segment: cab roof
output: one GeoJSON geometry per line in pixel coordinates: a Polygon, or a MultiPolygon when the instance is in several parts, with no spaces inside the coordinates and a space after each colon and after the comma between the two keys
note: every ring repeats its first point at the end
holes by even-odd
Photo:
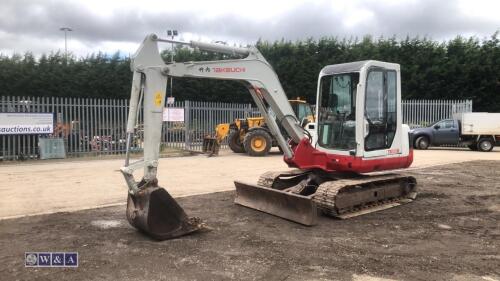
{"type": "Polygon", "coordinates": [[[330,74],[344,73],[359,72],[364,68],[371,67],[369,66],[382,67],[398,70],[398,72],[400,68],[399,64],[385,62],[373,60],[364,60],[360,61],[338,64],[325,66],[321,72],[324,75],[332,75],[330,74]]]}

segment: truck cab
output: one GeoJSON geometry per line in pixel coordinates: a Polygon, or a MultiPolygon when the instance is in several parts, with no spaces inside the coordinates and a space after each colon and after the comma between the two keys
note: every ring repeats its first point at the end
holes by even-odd
{"type": "Polygon", "coordinates": [[[433,145],[455,145],[459,143],[460,133],[459,123],[455,120],[450,119],[446,119],[436,122],[432,127],[431,131],[433,136],[432,141],[433,145]]]}
{"type": "Polygon", "coordinates": [[[414,148],[419,149],[426,149],[431,146],[456,145],[460,144],[460,124],[458,120],[450,119],[443,119],[445,120],[440,120],[427,127],[417,128],[410,131],[412,137],[413,143],[414,148]]]}

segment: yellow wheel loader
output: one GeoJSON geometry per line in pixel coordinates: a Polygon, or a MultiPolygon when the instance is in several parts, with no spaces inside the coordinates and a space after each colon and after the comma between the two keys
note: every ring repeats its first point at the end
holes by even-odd
{"type": "MultiPolygon", "coordinates": [[[[227,137],[228,146],[234,153],[246,153],[250,156],[266,156],[272,147],[279,147],[277,141],[273,136],[270,130],[267,126],[264,117],[247,117],[249,118],[235,119],[233,123],[223,123],[216,125],[215,136],[207,135],[203,141],[203,152],[211,156],[218,155],[219,150],[223,140],[227,137]]],[[[314,116],[310,104],[298,98],[289,101],[295,114],[304,124],[314,123],[314,116]]]]}

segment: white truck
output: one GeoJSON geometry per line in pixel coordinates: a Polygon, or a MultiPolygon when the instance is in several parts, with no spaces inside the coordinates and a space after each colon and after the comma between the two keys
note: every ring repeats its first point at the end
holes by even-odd
{"type": "Polygon", "coordinates": [[[477,150],[486,152],[492,150],[495,145],[500,146],[500,113],[469,112],[465,113],[454,114],[453,119],[449,119],[441,120],[428,127],[415,129],[411,131],[414,147],[418,149],[426,149],[430,146],[455,145],[464,145],[475,151],[477,150]]]}

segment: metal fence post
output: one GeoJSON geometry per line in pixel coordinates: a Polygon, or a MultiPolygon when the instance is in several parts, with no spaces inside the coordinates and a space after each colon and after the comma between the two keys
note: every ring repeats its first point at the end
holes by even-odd
{"type": "Polygon", "coordinates": [[[184,104],[184,113],[185,117],[184,121],[185,135],[185,148],[186,150],[190,150],[191,149],[190,134],[190,101],[185,101],[184,104]]]}

